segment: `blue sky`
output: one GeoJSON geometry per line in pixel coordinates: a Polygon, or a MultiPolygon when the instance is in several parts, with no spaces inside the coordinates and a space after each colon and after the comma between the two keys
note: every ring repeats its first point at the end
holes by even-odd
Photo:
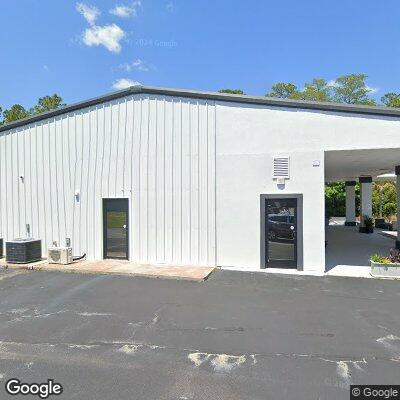
{"type": "Polygon", "coordinates": [[[264,95],[276,81],[291,81],[301,86],[316,76],[330,80],[342,74],[363,72],[369,75],[368,85],[376,89],[375,98],[389,91],[400,91],[400,56],[399,52],[400,16],[400,2],[396,0],[280,0],[219,0],[211,1],[189,0],[90,0],[77,1],[62,0],[15,0],[1,5],[1,20],[0,105],[7,107],[17,102],[29,107],[42,95],[59,93],[67,104],[113,91],[113,87],[123,87],[128,82],[139,82],[146,85],[213,90],[227,87],[242,88],[247,94],[264,95]]]}

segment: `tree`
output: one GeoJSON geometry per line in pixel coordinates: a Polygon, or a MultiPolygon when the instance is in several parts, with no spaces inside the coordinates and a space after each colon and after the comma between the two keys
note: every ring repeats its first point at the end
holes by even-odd
{"type": "Polygon", "coordinates": [[[372,200],[372,204],[373,214],[380,217],[380,204],[382,200],[382,217],[388,217],[392,216],[396,214],[397,197],[396,192],[396,184],[392,181],[384,181],[380,182],[373,182],[372,200]]]}
{"type": "Polygon", "coordinates": [[[337,182],[333,183],[326,184],[325,191],[325,201],[326,215],[329,217],[334,216],[339,217],[345,215],[345,184],[342,182],[337,182]]]}
{"type": "Polygon", "coordinates": [[[50,96],[45,96],[39,99],[37,103],[34,107],[29,110],[25,109],[22,105],[18,104],[14,104],[10,109],[7,109],[2,112],[1,106],[0,108],[0,124],[8,123],[25,118],[31,115],[35,115],[63,107],[65,105],[62,98],[56,94],[50,96]],[[1,121],[2,113],[3,115],[3,120],[1,121]]]}
{"type": "Polygon", "coordinates": [[[30,115],[29,111],[25,109],[22,105],[18,104],[14,104],[10,109],[4,110],[3,114],[4,116],[4,123],[8,123],[21,119],[28,117],[30,115]]]}
{"type": "Polygon", "coordinates": [[[291,95],[291,99],[292,98],[311,101],[316,101],[327,102],[332,101],[331,92],[332,89],[324,79],[316,78],[310,83],[306,83],[304,89],[299,92],[295,92],[291,95]]]}
{"type": "MultiPolygon", "coordinates": [[[[372,207],[373,215],[377,217],[380,216],[380,209],[381,197],[382,199],[382,217],[390,217],[396,214],[397,199],[396,192],[396,184],[392,181],[383,181],[381,182],[374,182],[372,189],[372,207]]],[[[325,196],[326,214],[330,217],[332,216],[341,217],[345,216],[345,184],[342,182],[328,183],[325,188],[325,196]]],[[[356,194],[356,215],[360,215],[360,189],[358,183],[355,188],[356,194]]]]}
{"type": "Polygon", "coordinates": [[[385,106],[390,107],[395,107],[399,108],[400,106],[400,94],[391,92],[392,93],[386,93],[382,98],[381,96],[381,101],[385,106]]]}
{"type": "Polygon", "coordinates": [[[373,90],[367,86],[365,82],[367,75],[363,74],[351,74],[349,75],[344,75],[339,77],[335,80],[335,84],[331,86],[333,93],[333,97],[334,101],[341,103],[353,104],[374,105],[377,103],[367,95],[373,90]]]}
{"type": "Polygon", "coordinates": [[[292,98],[298,94],[298,90],[296,85],[292,83],[289,83],[279,82],[275,84],[271,87],[271,92],[267,93],[265,96],[269,97],[284,98],[282,99],[288,98],[292,98]]]}
{"type": "Polygon", "coordinates": [[[236,94],[240,95],[244,95],[245,93],[244,94],[243,90],[239,89],[223,89],[219,90],[219,93],[236,94]]]}
{"type": "Polygon", "coordinates": [[[65,104],[63,104],[63,99],[59,96],[56,94],[52,95],[54,96],[45,96],[41,98],[39,98],[37,105],[32,108],[31,110],[31,114],[38,114],[57,109],[65,106],[65,104]]]}

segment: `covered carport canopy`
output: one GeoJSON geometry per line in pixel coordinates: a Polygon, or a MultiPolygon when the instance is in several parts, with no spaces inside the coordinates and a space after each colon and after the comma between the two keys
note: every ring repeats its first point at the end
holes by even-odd
{"type": "MultiPolygon", "coordinates": [[[[346,183],[346,226],[330,226],[326,228],[326,239],[328,244],[326,250],[326,271],[335,267],[344,268],[348,266],[365,266],[369,272],[369,260],[371,255],[375,253],[388,254],[390,249],[395,246],[394,240],[379,234],[376,230],[373,234],[365,235],[359,233],[369,233],[365,221],[365,217],[372,217],[372,182],[387,179],[396,179],[396,173],[398,183],[400,168],[395,168],[400,165],[400,148],[389,148],[385,149],[365,149],[330,151],[325,151],[325,179],[326,183],[341,181],[346,183]],[[356,223],[355,188],[355,183],[360,183],[361,205],[359,227],[356,223]]],[[[397,202],[400,203],[398,189],[397,202]]],[[[397,248],[400,243],[396,241],[397,248]]]]}
{"type": "Polygon", "coordinates": [[[371,176],[374,179],[381,175],[394,173],[396,165],[400,165],[400,148],[392,148],[388,149],[361,149],[351,150],[329,151],[325,151],[325,182],[347,181],[358,180],[359,177],[371,176]]]}

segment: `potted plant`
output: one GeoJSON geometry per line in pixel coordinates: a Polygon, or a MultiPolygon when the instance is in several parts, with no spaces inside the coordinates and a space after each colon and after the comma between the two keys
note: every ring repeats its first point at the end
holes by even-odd
{"type": "Polygon", "coordinates": [[[374,229],[374,222],[372,218],[368,216],[364,216],[363,219],[364,226],[362,228],[363,233],[373,233],[374,229]]]}
{"type": "Polygon", "coordinates": [[[400,277],[400,250],[396,249],[391,249],[388,257],[380,254],[376,254],[372,255],[370,259],[371,265],[371,275],[379,277],[400,277]]]}

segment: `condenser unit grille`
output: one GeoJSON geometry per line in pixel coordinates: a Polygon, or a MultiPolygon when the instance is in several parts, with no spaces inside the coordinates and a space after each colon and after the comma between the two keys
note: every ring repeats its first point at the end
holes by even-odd
{"type": "Polygon", "coordinates": [[[61,258],[61,251],[59,250],[49,250],[49,258],[51,258],[51,260],[55,262],[59,262],[61,258]]]}
{"type": "Polygon", "coordinates": [[[289,157],[275,157],[273,160],[273,178],[289,178],[289,157]]]}

